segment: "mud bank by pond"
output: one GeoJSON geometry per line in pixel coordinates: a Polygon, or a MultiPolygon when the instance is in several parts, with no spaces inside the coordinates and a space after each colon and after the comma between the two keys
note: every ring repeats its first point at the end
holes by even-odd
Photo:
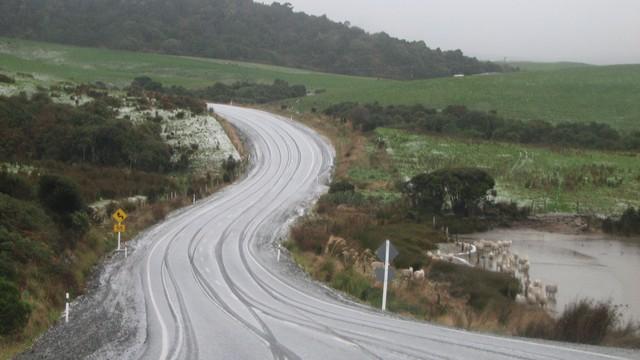
{"type": "Polygon", "coordinates": [[[546,284],[558,284],[557,305],[551,310],[561,312],[567,304],[582,298],[591,298],[597,300],[611,300],[613,304],[620,305],[620,312],[626,320],[632,319],[640,320],[640,241],[634,241],[605,234],[563,234],[526,228],[513,228],[509,229],[500,229],[464,236],[471,239],[508,240],[513,241],[512,250],[522,256],[528,256],[531,263],[531,279],[540,279],[546,284]]]}

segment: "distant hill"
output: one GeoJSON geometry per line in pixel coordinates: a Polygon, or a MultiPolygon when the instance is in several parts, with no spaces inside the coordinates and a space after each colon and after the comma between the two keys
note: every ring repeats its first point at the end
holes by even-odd
{"type": "MultiPolygon", "coordinates": [[[[15,92],[22,90],[30,92],[41,86],[47,87],[62,81],[85,83],[99,81],[119,87],[128,86],[136,76],[146,75],[168,86],[176,85],[192,89],[206,88],[216,82],[232,83],[242,81],[270,84],[279,79],[295,84],[304,84],[311,95],[285,102],[298,111],[321,111],[332,105],[347,101],[366,103],[378,102],[384,105],[405,105],[422,104],[429,107],[443,108],[453,104],[465,105],[472,109],[486,112],[497,110],[500,116],[524,120],[545,120],[553,123],[572,122],[593,122],[606,123],[619,130],[638,131],[640,127],[640,65],[596,66],[585,66],[553,71],[523,71],[512,73],[406,81],[401,81],[321,73],[304,70],[243,62],[71,46],[4,38],[0,37],[0,72],[16,79],[15,92]]],[[[0,81],[0,94],[4,88],[0,81]]]]}
{"type": "Polygon", "coordinates": [[[359,28],[329,20],[324,16],[317,17],[294,11],[289,4],[274,3],[270,5],[259,4],[249,0],[2,0],[0,4],[0,35],[87,46],[248,61],[344,74],[399,79],[420,79],[449,76],[457,73],[472,74],[503,71],[510,68],[464,56],[460,50],[446,51],[431,49],[423,42],[410,42],[391,37],[385,33],[370,34],[359,28]]]}

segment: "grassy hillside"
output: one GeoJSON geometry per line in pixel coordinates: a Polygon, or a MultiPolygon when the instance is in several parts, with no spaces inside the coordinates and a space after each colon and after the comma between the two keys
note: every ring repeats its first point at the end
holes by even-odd
{"type": "MultiPolygon", "coordinates": [[[[431,171],[446,167],[461,167],[476,166],[487,170],[497,181],[498,197],[507,200],[514,200],[525,206],[535,205],[537,211],[570,212],[622,213],[629,205],[640,206],[640,159],[638,154],[633,154],[599,151],[571,150],[555,150],[514,144],[465,140],[443,137],[411,134],[401,130],[380,128],[375,132],[384,142],[400,177],[411,177],[423,171],[431,171]]],[[[369,171],[350,172],[351,178],[357,181],[390,181],[388,172],[369,171]]]]}
{"type": "Polygon", "coordinates": [[[569,120],[606,122],[619,129],[638,130],[640,123],[640,65],[563,67],[559,69],[543,71],[523,71],[519,73],[473,76],[462,78],[445,78],[407,82],[327,74],[295,69],[236,62],[76,47],[0,38],[0,71],[38,73],[37,82],[53,82],[63,80],[82,82],[99,80],[121,86],[127,84],[136,76],[147,75],[168,85],[180,85],[192,88],[203,87],[217,81],[249,80],[269,83],[278,78],[297,84],[303,84],[312,90],[325,90],[295,102],[294,106],[299,109],[323,108],[332,103],[348,101],[412,104],[417,103],[438,107],[454,104],[463,104],[478,110],[496,110],[503,115],[525,119],[542,119],[556,122],[569,120]]]}
{"type": "Polygon", "coordinates": [[[275,2],[269,5],[247,0],[200,0],[178,1],[154,0],[132,1],[92,0],[57,0],[53,2],[37,0],[3,0],[0,4],[0,34],[5,36],[83,46],[235,60],[294,67],[326,72],[397,79],[424,79],[462,74],[511,71],[509,67],[464,56],[461,50],[430,49],[423,41],[408,41],[394,38],[385,33],[368,33],[359,28],[329,20],[326,16],[311,16],[301,12],[294,12],[292,4],[275,2]]]}
{"type": "Polygon", "coordinates": [[[545,71],[562,70],[575,68],[579,67],[583,67],[594,66],[589,64],[576,62],[539,62],[521,61],[516,62],[510,62],[509,65],[519,68],[522,71],[545,71]]]}

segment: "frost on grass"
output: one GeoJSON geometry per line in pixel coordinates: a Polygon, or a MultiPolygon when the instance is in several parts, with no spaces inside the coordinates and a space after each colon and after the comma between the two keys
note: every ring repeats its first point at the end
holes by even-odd
{"type": "Polygon", "coordinates": [[[236,160],[240,161],[240,155],[231,142],[226,133],[220,124],[213,116],[207,115],[186,115],[182,119],[175,115],[181,111],[177,111],[170,115],[162,117],[163,136],[166,140],[174,149],[178,150],[173,156],[172,161],[178,161],[181,154],[189,154],[190,163],[192,168],[197,171],[202,171],[213,167],[217,168],[230,156],[236,160]]]}
{"type": "Polygon", "coordinates": [[[146,110],[140,110],[133,106],[126,105],[119,109],[119,117],[130,120],[134,124],[140,124],[153,118],[160,123],[162,130],[162,136],[173,149],[172,162],[179,162],[183,156],[187,156],[192,170],[197,172],[218,171],[223,161],[231,157],[240,161],[240,155],[218,121],[212,116],[208,114],[198,115],[182,109],[168,110],[153,108],[146,110]]]}
{"type": "Polygon", "coordinates": [[[484,169],[497,179],[498,201],[515,202],[522,206],[531,206],[537,208],[536,212],[571,212],[620,213],[629,206],[637,206],[640,201],[640,157],[636,154],[571,149],[557,150],[532,147],[516,144],[493,142],[469,141],[415,134],[395,129],[378,128],[376,133],[386,146],[386,151],[391,156],[394,165],[402,176],[411,177],[422,172],[427,172],[446,167],[461,167],[472,166],[484,169]]]}

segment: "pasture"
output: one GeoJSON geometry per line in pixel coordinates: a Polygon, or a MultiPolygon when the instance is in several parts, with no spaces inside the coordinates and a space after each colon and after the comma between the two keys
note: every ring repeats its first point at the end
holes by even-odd
{"type": "Polygon", "coordinates": [[[310,96],[288,102],[298,111],[322,110],[329,105],[343,101],[378,102],[385,104],[412,104],[419,103],[438,108],[453,104],[461,104],[477,110],[495,110],[508,117],[524,119],[540,119],[556,122],[568,121],[605,122],[619,129],[640,130],[640,65],[600,66],[584,66],[580,64],[549,64],[521,63],[523,71],[517,73],[480,75],[461,78],[445,78],[415,81],[397,81],[330,74],[273,66],[230,61],[79,47],[4,38],[0,38],[0,72],[9,74],[26,73],[35,77],[24,81],[41,85],[49,85],[60,81],[85,82],[100,81],[120,87],[129,84],[136,76],[147,75],[167,85],[179,85],[191,88],[203,87],[218,81],[229,82],[240,80],[270,82],[277,78],[296,84],[306,85],[311,92],[310,96]]]}
{"type": "Polygon", "coordinates": [[[400,177],[411,177],[421,172],[434,170],[445,167],[477,166],[486,170],[496,179],[499,200],[515,200],[522,205],[535,206],[537,212],[574,212],[578,210],[582,213],[619,213],[625,210],[628,205],[640,206],[640,155],[623,153],[530,147],[514,144],[474,141],[414,134],[395,129],[381,128],[376,131],[377,136],[383,140],[387,151],[400,177]]]}

